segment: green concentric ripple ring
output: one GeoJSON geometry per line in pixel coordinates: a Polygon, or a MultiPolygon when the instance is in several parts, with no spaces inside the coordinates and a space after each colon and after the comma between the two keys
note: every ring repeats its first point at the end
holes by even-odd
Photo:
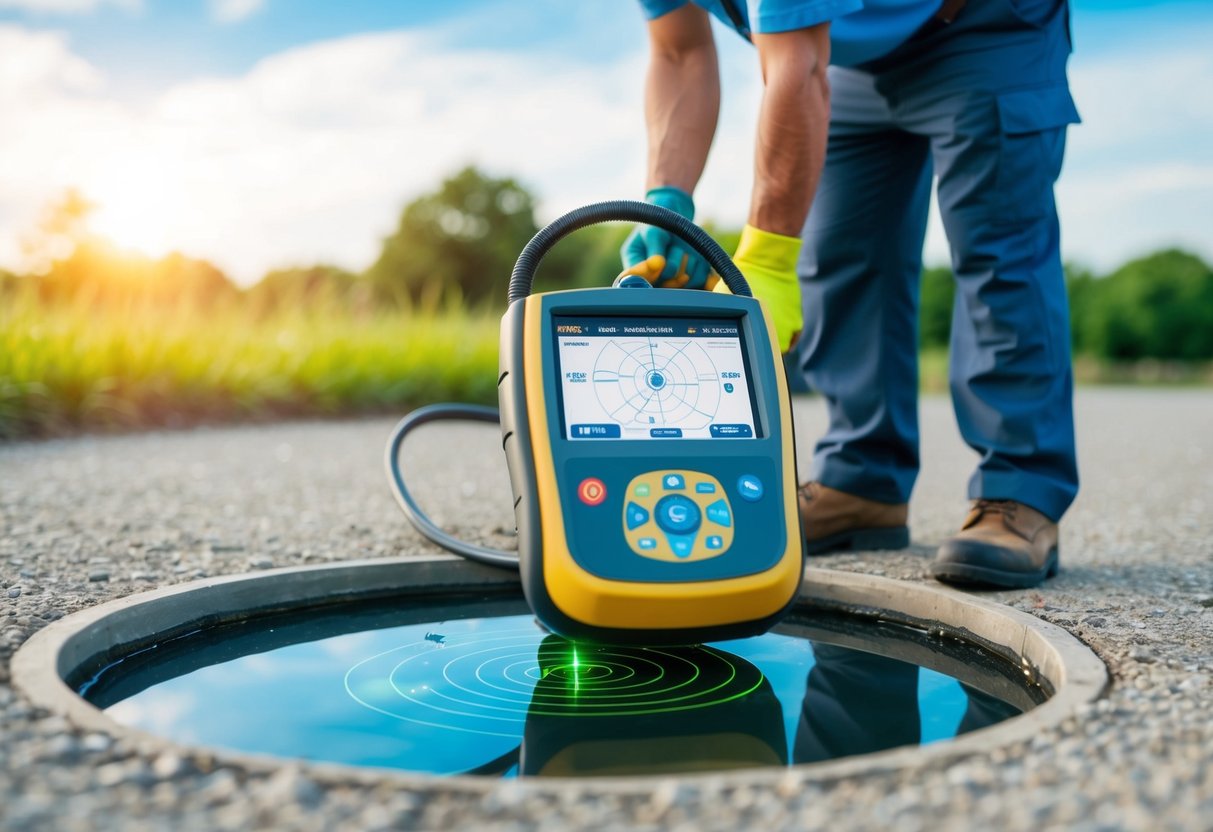
{"type": "Polygon", "coordinates": [[[541,631],[528,616],[484,621],[474,632],[446,637],[440,644],[430,640],[414,641],[365,658],[351,666],[344,679],[346,691],[358,704],[395,719],[459,732],[499,736],[520,736],[528,717],[602,718],[683,712],[715,706],[747,696],[764,683],[762,673],[750,663],[713,647],[636,648],[569,642],[541,631]]]}

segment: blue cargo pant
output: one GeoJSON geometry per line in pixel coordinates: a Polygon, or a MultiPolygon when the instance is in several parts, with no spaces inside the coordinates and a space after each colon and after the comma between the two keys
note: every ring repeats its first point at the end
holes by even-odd
{"type": "Polygon", "coordinates": [[[1018,500],[1057,521],[1073,500],[1078,484],[1073,425],[1069,322],[1053,187],[1062,163],[1066,125],[1079,121],[1064,74],[1071,43],[1066,0],[971,0],[952,24],[932,22],[889,56],[854,69],[831,68],[832,113],[824,172],[806,227],[800,270],[805,317],[799,360],[808,385],[827,399],[830,426],[815,448],[812,477],[827,486],[887,503],[907,503],[919,468],[917,338],[921,258],[932,180],[937,177],[939,208],[949,242],[956,287],[950,346],[950,385],[961,436],[981,457],[969,485],[969,497],[1018,500]]]}

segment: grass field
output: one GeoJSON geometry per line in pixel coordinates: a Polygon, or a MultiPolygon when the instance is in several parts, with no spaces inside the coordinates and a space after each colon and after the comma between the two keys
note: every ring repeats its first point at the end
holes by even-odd
{"type": "MultiPolygon", "coordinates": [[[[412,313],[288,312],[263,316],[237,304],[204,313],[187,308],[137,307],[120,310],[83,304],[45,304],[21,298],[0,305],[0,439],[52,436],[75,432],[296,417],[399,412],[432,401],[496,402],[498,316],[446,310],[412,313]]],[[[1079,383],[1207,384],[1213,381],[1211,366],[1153,362],[1119,366],[1080,357],[1075,363],[1079,383]]],[[[935,392],[947,390],[947,355],[942,350],[927,350],[921,360],[922,389],[935,392]]]]}
{"type": "Polygon", "coordinates": [[[395,411],[428,401],[449,400],[495,403],[496,396],[498,318],[444,313],[421,316],[380,313],[370,315],[286,313],[259,319],[239,308],[209,315],[187,310],[139,309],[122,312],[21,302],[0,310],[0,438],[54,435],[78,430],[180,425],[241,419],[395,411]]]}

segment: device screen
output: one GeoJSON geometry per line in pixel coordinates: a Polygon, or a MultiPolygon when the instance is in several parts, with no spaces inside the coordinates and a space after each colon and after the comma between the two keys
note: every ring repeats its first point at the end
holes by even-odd
{"type": "Polygon", "coordinates": [[[554,318],[560,378],[563,422],[568,439],[740,439],[756,437],[753,402],[739,319],[635,318],[562,316],[554,318]]]}

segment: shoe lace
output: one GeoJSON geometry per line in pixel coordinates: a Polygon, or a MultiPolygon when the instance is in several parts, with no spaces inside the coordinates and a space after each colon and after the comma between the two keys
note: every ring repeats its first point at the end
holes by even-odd
{"type": "Polygon", "coordinates": [[[1007,517],[1008,519],[1013,518],[1020,503],[1009,500],[978,499],[974,503],[972,509],[983,513],[997,514],[1001,514],[1007,517]]]}

